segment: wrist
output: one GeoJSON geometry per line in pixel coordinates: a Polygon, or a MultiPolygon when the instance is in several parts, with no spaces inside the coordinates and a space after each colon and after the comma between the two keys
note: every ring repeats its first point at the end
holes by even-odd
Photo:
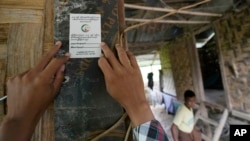
{"type": "Polygon", "coordinates": [[[132,125],[135,127],[141,124],[145,123],[154,119],[155,119],[151,109],[148,103],[147,102],[146,100],[145,102],[143,102],[137,105],[132,105],[125,107],[125,109],[130,118],[132,122],[132,125]]]}
{"type": "Polygon", "coordinates": [[[38,120],[35,119],[31,120],[24,118],[12,118],[7,115],[4,119],[1,125],[0,132],[0,140],[11,141],[13,140],[26,141],[31,139],[32,135],[38,121],[38,120]]]}

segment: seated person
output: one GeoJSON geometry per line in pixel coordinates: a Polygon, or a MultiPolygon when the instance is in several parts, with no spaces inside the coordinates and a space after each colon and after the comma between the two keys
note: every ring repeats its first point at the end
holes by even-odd
{"type": "Polygon", "coordinates": [[[184,104],[179,107],[173,121],[173,124],[171,128],[172,133],[174,141],[201,141],[201,135],[199,131],[195,128],[194,124],[194,116],[193,109],[191,109],[195,106],[196,98],[194,92],[190,90],[186,90],[184,94],[184,100],[185,100],[184,104]]]}

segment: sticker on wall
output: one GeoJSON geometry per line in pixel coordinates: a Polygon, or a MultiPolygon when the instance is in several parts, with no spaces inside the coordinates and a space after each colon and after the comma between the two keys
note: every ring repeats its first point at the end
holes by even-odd
{"type": "Polygon", "coordinates": [[[71,55],[71,58],[96,58],[101,56],[101,50],[100,46],[101,40],[101,18],[100,14],[70,14],[70,26],[69,45],[69,51],[71,55]]]}

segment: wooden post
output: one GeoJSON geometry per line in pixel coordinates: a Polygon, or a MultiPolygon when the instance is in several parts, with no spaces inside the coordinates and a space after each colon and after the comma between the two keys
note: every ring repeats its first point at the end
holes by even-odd
{"type": "Polygon", "coordinates": [[[125,46],[123,46],[127,51],[128,49],[126,38],[126,33],[124,33],[125,27],[126,29],[125,16],[125,12],[124,14],[125,10],[124,5],[124,0],[119,0],[118,3],[118,19],[119,23],[118,27],[119,33],[118,37],[119,36],[118,40],[122,42],[123,43],[119,43],[125,46]]]}
{"type": "MultiPolygon", "coordinates": [[[[51,141],[55,140],[55,136],[54,118],[54,112],[53,103],[52,103],[45,112],[37,125],[36,129],[33,136],[33,141],[51,141]]],[[[46,0],[45,2],[44,15],[45,13],[44,20],[44,30],[43,47],[43,51],[41,52],[45,53],[49,51],[50,49],[54,47],[54,1],[50,0],[46,0]]]]}
{"type": "MultiPolygon", "coordinates": [[[[192,72],[194,88],[198,100],[201,104],[200,111],[202,116],[206,118],[208,118],[208,112],[203,102],[204,100],[205,102],[205,97],[203,84],[201,70],[199,59],[199,55],[197,49],[195,45],[195,37],[193,33],[191,32],[190,38],[187,39],[189,39],[187,47],[189,48],[190,58],[191,56],[192,72]]],[[[207,136],[210,138],[212,137],[212,132],[209,124],[207,123],[205,123],[205,128],[207,136]]]]}
{"type": "Polygon", "coordinates": [[[216,21],[213,25],[213,27],[215,31],[215,35],[216,45],[219,55],[219,62],[221,74],[223,85],[225,93],[226,103],[227,107],[229,110],[230,112],[232,109],[232,105],[230,98],[230,91],[228,85],[229,87],[228,82],[226,77],[226,73],[225,70],[226,72],[224,65],[225,67],[224,61],[225,63],[223,56],[223,54],[221,44],[219,37],[219,30],[217,25],[216,27],[216,21]]]}
{"type": "Polygon", "coordinates": [[[188,47],[191,59],[192,69],[193,82],[196,95],[199,102],[205,101],[205,99],[203,83],[200,64],[199,57],[199,56],[195,43],[196,43],[195,38],[193,33],[191,31],[190,39],[189,37],[190,41],[186,41],[188,42],[188,47]]]}
{"type": "Polygon", "coordinates": [[[250,114],[248,114],[235,110],[233,110],[231,111],[233,116],[240,118],[245,120],[250,121],[250,114]]]}
{"type": "MultiPolygon", "coordinates": [[[[119,33],[118,37],[119,36],[118,40],[119,40],[118,42],[123,45],[123,47],[127,50],[129,50],[126,37],[126,33],[124,31],[126,27],[125,19],[125,15],[124,0],[119,0],[117,4],[118,6],[118,24],[119,22],[118,27],[119,33]]],[[[127,132],[126,139],[124,140],[128,139],[126,140],[131,141],[133,140],[132,133],[130,130],[131,122],[131,120],[128,115],[125,119],[125,124],[127,132]]]]}
{"type": "Polygon", "coordinates": [[[224,126],[228,117],[228,111],[229,110],[225,109],[219,122],[219,124],[214,132],[214,135],[212,141],[218,141],[222,132],[224,126]]]}

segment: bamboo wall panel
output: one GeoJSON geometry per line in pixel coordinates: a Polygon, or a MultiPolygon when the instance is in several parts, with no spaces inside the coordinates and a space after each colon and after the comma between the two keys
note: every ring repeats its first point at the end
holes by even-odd
{"type": "Polygon", "coordinates": [[[218,45],[220,48],[220,59],[222,67],[222,72],[224,79],[224,85],[226,89],[228,100],[231,108],[235,110],[250,114],[250,93],[249,95],[250,89],[250,48],[250,9],[248,8],[241,12],[229,15],[222,20],[216,22],[215,25],[218,43],[218,45]]]}
{"type": "MultiPolygon", "coordinates": [[[[53,44],[54,40],[53,31],[53,17],[53,5],[54,1],[50,0],[1,0],[0,3],[0,96],[5,95],[4,90],[4,85],[7,79],[17,74],[27,70],[34,66],[41,57],[43,53],[47,51],[54,46],[53,44]]],[[[43,117],[38,124],[35,132],[33,138],[34,141],[50,141],[54,140],[54,119],[53,108],[50,107],[45,113],[43,117]]],[[[0,120],[3,116],[4,112],[4,107],[1,102],[0,109],[0,120]]]]}
{"type": "Polygon", "coordinates": [[[163,91],[172,95],[176,95],[176,91],[175,87],[173,74],[172,69],[170,58],[169,50],[170,50],[168,46],[166,45],[160,48],[160,57],[162,72],[162,82],[161,82],[162,84],[161,89],[163,89],[163,91]]]}
{"type": "Polygon", "coordinates": [[[0,43],[6,43],[8,36],[9,26],[8,22],[7,24],[0,24],[0,43]]]}
{"type": "Polygon", "coordinates": [[[4,8],[0,8],[0,23],[42,23],[43,21],[43,16],[44,14],[42,10],[23,9],[16,9],[4,8]]]}
{"type": "Polygon", "coordinates": [[[31,9],[44,9],[45,1],[46,0],[1,0],[0,2],[0,6],[1,8],[5,7],[14,8],[31,9]]]}
{"type": "Polygon", "coordinates": [[[176,91],[175,84],[173,76],[173,73],[171,69],[166,69],[168,70],[163,70],[163,77],[164,79],[163,84],[164,88],[163,86],[163,91],[167,93],[172,95],[176,95],[176,91]]]}
{"type": "Polygon", "coordinates": [[[11,24],[10,29],[9,36],[7,44],[8,48],[8,53],[7,51],[8,56],[8,60],[7,77],[11,77],[17,74],[25,71],[30,68],[34,66],[37,61],[41,57],[42,53],[43,33],[43,29],[44,27],[42,23],[40,24],[11,24]]]}
{"type": "Polygon", "coordinates": [[[188,48],[189,47],[188,44],[187,38],[184,37],[184,38],[177,42],[173,43],[174,44],[170,46],[170,50],[169,52],[171,63],[175,86],[176,90],[176,94],[178,99],[183,99],[183,95],[186,89],[194,90],[193,78],[192,73],[192,67],[190,54],[188,48]]]}

